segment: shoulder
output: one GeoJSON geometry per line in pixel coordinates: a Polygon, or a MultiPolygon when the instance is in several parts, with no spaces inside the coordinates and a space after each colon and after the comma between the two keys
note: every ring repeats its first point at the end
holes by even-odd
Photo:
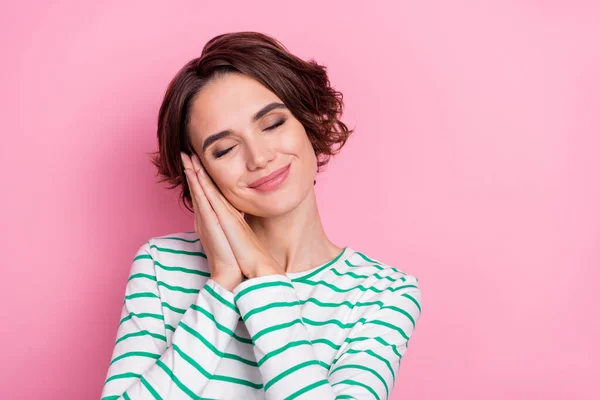
{"type": "Polygon", "coordinates": [[[360,251],[353,250],[342,265],[339,278],[346,276],[346,280],[353,278],[355,282],[362,286],[364,293],[363,298],[375,299],[376,298],[384,303],[402,301],[400,297],[411,298],[420,303],[421,291],[418,278],[409,271],[404,268],[397,265],[386,262],[360,251]]]}
{"type": "Polygon", "coordinates": [[[356,329],[347,333],[353,337],[370,338],[369,340],[354,341],[349,347],[366,350],[379,346],[392,344],[399,353],[403,353],[421,314],[421,291],[417,277],[398,265],[378,259],[359,251],[354,251],[339,268],[337,275],[337,286],[354,289],[345,294],[347,301],[353,304],[352,320],[363,321],[356,329]]]}
{"type": "Polygon", "coordinates": [[[166,248],[172,248],[185,247],[189,249],[193,249],[198,250],[201,246],[199,238],[195,232],[175,232],[153,237],[148,239],[148,242],[151,247],[166,248]]]}
{"type": "Polygon", "coordinates": [[[360,274],[364,279],[373,284],[381,280],[384,287],[398,287],[398,285],[405,286],[406,289],[419,289],[418,278],[402,267],[377,259],[360,251],[353,250],[346,259],[343,266],[346,272],[350,272],[354,271],[356,275],[360,274]]]}
{"type": "Polygon", "coordinates": [[[148,238],[146,242],[140,245],[134,257],[134,270],[137,260],[150,260],[144,263],[165,270],[173,270],[173,268],[177,268],[181,270],[190,269],[206,270],[208,266],[204,249],[196,233],[194,232],[175,232],[167,234],[148,238]]]}
{"type": "Polygon", "coordinates": [[[145,245],[148,249],[153,257],[169,257],[169,255],[181,255],[205,257],[204,249],[196,233],[194,232],[174,232],[168,234],[152,237],[148,239],[145,245]]]}

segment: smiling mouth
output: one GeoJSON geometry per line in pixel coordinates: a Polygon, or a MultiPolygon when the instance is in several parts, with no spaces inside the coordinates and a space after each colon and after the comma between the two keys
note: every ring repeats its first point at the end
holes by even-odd
{"type": "Polygon", "coordinates": [[[267,192],[274,191],[285,183],[290,172],[291,168],[291,163],[286,166],[280,169],[265,177],[253,182],[251,188],[258,191],[263,192],[267,192]]]}
{"type": "Polygon", "coordinates": [[[264,185],[278,178],[283,174],[286,173],[289,168],[291,164],[287,164],[287,165],[275,171],[268,175],[253,182],[248,186],[251,188],[256,188],[260,186],[264,185]]]}

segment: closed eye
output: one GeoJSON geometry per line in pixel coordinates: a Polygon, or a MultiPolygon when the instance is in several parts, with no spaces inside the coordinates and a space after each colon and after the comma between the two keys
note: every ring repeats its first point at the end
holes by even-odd
{"type": "Polygon", "coordinates": [[[283,119],[264,129],[267,130],[272,130],[282,125],[286,120],[287,119],[283,119]]]}
{"type": "Polygon", "coordinates": [[[236,146],[233,146],[229,148],[221,151],[217,151],[213,153],[213,155],[215,158],[219,158],[224,155],[226,154],[234,148],[236,146]]]}
{"type": "MultiPolygon", "coordinates": [[[[214,158],[219,158],[223,156],[232,150],[235,146],[233,146],[229,148],[224,150],[213,153],[214,158]]],[[[287,119],[283,119],[264,129],[265,131],[269,131],[274,129],[284,124],[286,120],[287,119]]]]}

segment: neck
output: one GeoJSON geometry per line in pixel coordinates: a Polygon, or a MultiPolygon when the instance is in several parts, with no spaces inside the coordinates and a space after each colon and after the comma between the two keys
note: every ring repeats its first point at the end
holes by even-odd
{"type": "Polygon", "coordinates": [[[245,214],[244,218],[262,243],[268,250],[273,258],[288,272],[300,272],[323,264],[337,256],[344,249],[335,245],[327,238],[322,225],[317,205],[315,192],[313,187],[302,203],[288,213],[274,217],[261,217],[245,214]]]}

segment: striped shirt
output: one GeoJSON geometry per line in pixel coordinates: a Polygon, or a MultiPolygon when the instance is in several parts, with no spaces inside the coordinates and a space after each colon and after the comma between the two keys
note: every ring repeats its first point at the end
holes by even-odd
{"type": "Polygon", "coordinates": [[[151,239],[140,247],[133,260],[111,360],[101,396],[103,400],[126,399],[387,399],[394,387],[402,358],[421,312],[421,295],[416,277],[347,247],[330,262],[304,271],[246,279],[230,292],[210,279],[208,262],[195,232],[180,232],[151,239]]]}

